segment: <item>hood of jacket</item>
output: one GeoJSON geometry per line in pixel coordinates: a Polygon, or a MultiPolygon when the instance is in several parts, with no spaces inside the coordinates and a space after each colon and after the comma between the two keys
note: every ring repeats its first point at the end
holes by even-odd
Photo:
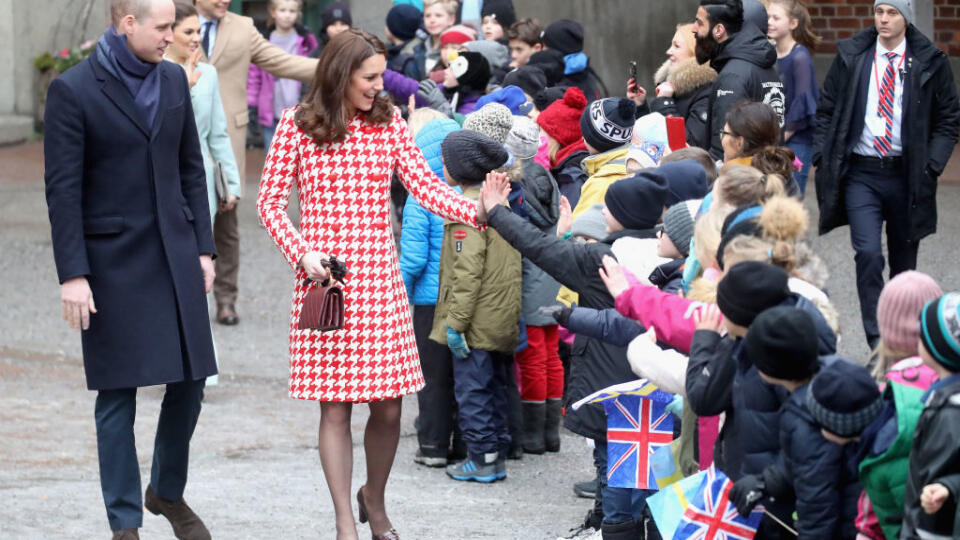
{"type": "MultiPolygon", "coordinates": [[[[907,29],[905,38],[909,55],[917,59],[920,69],[926,67],[935,57],[945,54],[911,24],[907,29]]],[[[852,37],[837,43],[839,53],[849,65],[855,57],[867,51],[876,45],[878,33],[875,27],[871,26],[861,31],[852,37]]]]}
{"type": "Polygon", "coordinates": [[[764,69],[772,67],[776,64],[777,56],[774,46],[770,44],[767,37],[763,34],[753,24],[745,24],[740,31],[720,45],[720,50],[715,58],[709,64],[718,74],[729,61],[737,59],[753,64],[764,69]]]}
{"type": "Polygon", "coordinates": [[[717,78],[717,72],[708,64],[699,64],[695,58],[689,58],[678,63],[671,72],[669,59],[658,69],[654,77],[654,84],[658,85],[664,82],[669,82],[674,90],[674,98],[679,98],[688,95],[705,86],[713,83],[717,78]]]}
{"type": "Polygon", "coordinates": [[[629,149],[626,145],[609,151],[587,157],[582,162],[581,166],[589,177],[615,175],[624,176],[627,174],[626,167],[626,156],[629,149]]]}
{"type": "Polygon", "coordinates": [[[559,220],[559,189],[556,182],[546,169],[531,160],[523,162],[523,176],[521,182],[524,199],[523,203],[528,217],[532,223],[541,229],[553,226],[559,220]]]}
{"type": "Polygon", "coordinates": [[[505,68],[510,64],[511,60],[510,51],[508,47],[496,41],[490,40],[478,40],[465,43],[464,46],[468,51],[476,52],[484,56],[492,69],[497,68],[505,68]]]}

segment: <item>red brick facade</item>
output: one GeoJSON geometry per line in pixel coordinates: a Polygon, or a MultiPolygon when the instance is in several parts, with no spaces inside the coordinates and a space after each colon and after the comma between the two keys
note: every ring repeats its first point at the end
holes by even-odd
{"type": "MultiPolygon", "coordinates": [[[[816,32],[824,38],[817,52],[832,53],[836,51],[836,42],[849,37],[861,29],[873,25],[873,0],[809,0],[807,4],[816,32]]],[[[934,40],[939,47],[953,56],[960,56],[960,0],[934,0],[934,40]]]]}

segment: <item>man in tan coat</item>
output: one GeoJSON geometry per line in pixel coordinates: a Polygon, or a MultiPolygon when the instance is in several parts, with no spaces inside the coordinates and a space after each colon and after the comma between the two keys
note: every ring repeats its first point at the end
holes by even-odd
{"type": "MultiPolygon", "coordinates": [[[[222,103],[227,120],[227,128],[241,176],[245,175],[245,145],[246,127],[249,120],[246,96],[246,86],[250,64],[253,63],[276,77],[294,79],[308,84],[313,80],[318,60],[291,55],[268,42],[254,26],[251,18],[228,12],[229,0],[193,0],[199,13],[204,59],[217,68],[222,103]]],[[[216,280],[214,284],[214,294],[218,305],[217,319],[221,324],[234,325],[239,321],[235,308],[239,262],[239,241],[237,213],[235,208],[228,208],[217,213],[214,228],[214,235],[219,256],[216,260],[216,280]]]]}

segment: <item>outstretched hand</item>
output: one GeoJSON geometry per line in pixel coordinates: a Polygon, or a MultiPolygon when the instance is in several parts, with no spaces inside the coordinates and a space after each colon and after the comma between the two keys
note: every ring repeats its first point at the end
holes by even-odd
{"type": "Polygon", "coordinates": [[[557,236],[562,237],[568,233],[571,229],[573,220],[572,213],[572,209],[568,199],[564,196],[561,196],[559,208],[559,218],[557,224],[557,236]]]}
{"type": "Polygon", "coordinates": [[[723,316],[719,308],[716,304],[710,304],[695,311],[693,315],[696,330],[705,330],[720,333],[723,323],[723,316]]]}
{"type": "Polygon", "coordinates": [[[609,255],[605,255],[602,260],[603,267],[599,269],[600,276],[611,295],[615,299],[624,292],[629,289],[630,285],[622,268],[618,261],[609,255]]]}
{"type": "Polygon", "coordinates": [[[510,192],[510,185],[508,177],[505,173],[490,172],[488,173],[481,189],[480,206],[483,213],[484,221],[486,220],[486,212],[495,207],[506,202],[510,192]]]}

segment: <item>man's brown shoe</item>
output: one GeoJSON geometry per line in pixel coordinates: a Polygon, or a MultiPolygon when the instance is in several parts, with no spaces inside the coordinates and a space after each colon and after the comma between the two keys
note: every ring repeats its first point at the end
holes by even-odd
{"type": "Polygon", "coordinates": [[[157,497],[149,485],[146,490],[144,504],[147,510],[156,515],[163,515],[171,524],[176,538],[180,540],[211,540],[211,535],[201,520],[189,507],[183,499],[176,501],[168,501],[157,497]]]}
{"type": "Polygon", "coordinates": [[[139,540],[140,538],[138,533],[138,529],[125,529],[121,530],[113,531],[112,540],[139,540]]]}
{"type": "Polygon", "coordinates": [[[237,312],[232,304],[225,304],[218,306],[217,320],[219,324],[230,326],[238,324],[239,320],[237,312]]]}

